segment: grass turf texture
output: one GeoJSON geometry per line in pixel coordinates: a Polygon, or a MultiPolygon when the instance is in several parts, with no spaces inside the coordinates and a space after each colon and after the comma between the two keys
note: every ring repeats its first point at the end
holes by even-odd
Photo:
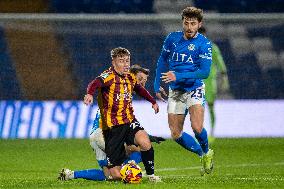
{"type": "Polygon", "coordinates": [[[211,147],[215,150],[215,156],[214,163],[215,165],[213,174],[201,177],[199,173],[200,166],[199,159],[196,155],[189,153],[171,140],[168,140],[159,145],[154,143],[156,167],[156,175],[162,176],[163,182],[154,184],[144,178],[141,184],[136,185],[130,184],[126,185],[121,182],[89,181],[81,179],[66,181],[57,181],[58,171],[63,167],[69,168],[73,170],[92,168],[98,167],[93,154],[86,139],[68,139],[46,140],[0,140],[0,188],[6,189],[11,188],[85,188],[97,188],[101,189],[108,188],[150,188],[150,187],[167,189],[178,188],[284,188],[284,138],[263,138],[261,139],[217,139],[211,147]]]}

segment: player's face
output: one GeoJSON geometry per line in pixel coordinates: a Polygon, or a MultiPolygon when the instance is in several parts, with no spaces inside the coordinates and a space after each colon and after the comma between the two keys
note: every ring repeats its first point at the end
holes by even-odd
{"type": "Polygon", "coordinates": [[[146,74],[142,72],[138,72],[136,75],[137,80],[138,84],[142,85],[144,88],[147,81],[148,75],[146,75],[146,74]]]}
{"type": "Polygon", "coordinates": [[[201,26],[202,23],[197,20],[197,18],[193,17],[192,18],[184,17],[183,22],[184,37],[187,39],[193,38],[196,34],[198,30],[201,26]]]}
{"type": "Polygon", "coordinates": [[[126,56],[121,56],[115,57],[112,61],[112,63],[116,72],[122,75],[129,73],[130,63],[130,56],[124,55],[126,56]]]}

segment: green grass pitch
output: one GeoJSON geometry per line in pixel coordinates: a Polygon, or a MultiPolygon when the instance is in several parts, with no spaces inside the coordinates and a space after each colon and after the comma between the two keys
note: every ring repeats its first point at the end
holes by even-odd
{"type": "Polygon", "coordinates": [[[199,159],[196,155],[189,153],[171,140],[168,140],[159,145],[154,144],[155,154],[156,174],[162,176],[163,182],[154,184],[145,179],[139,185],[130,184],[126,185],[119,181],[114,182],[96,181],[89,181],[81,179],[66,181],[57,181],[58,171],[63,167],[74,169],[98,168],[93,154],[86,139],[67,139],[45,140],[0,140],[0,188],[6,189],[13,188],[19,189],[34,188],[88,188],[92,189],[117,188],[163,188],[161,189],[193,188],[284,188],[284,138],[259,138],[257,139],[217,139],[212,146],[215,152],[214,166],[215,165],[213,174],[202,177],[199,174],[200,165],[199,159]]]}

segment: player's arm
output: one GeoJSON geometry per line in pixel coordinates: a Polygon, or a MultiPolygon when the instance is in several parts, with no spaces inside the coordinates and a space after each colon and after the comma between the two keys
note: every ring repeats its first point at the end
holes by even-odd
{"type": "Polygon", "coordinates": [[[148,101],[152,103],[152,107],[155,111],[155,113],[158,113],[159,111],[159,107],[156,101],[145,88],[141,85],[136,83],[134,87],[134,91],[140,96],[142,97],[148,101]]]}
{"type": "Polygon", "coordinates": [[[93,96],[96,90],[97,89],[103,86],[103,83],[101,79],[99,78],[94,79],[92,82],[91,81],[88,85],[87,89],[87,93],[84,97],[84,103],[87,105],[89,105],[93,103],[93,96]]]}
{"type": "Polygon", "coordinates": [[[223,57],[219,48],[216,44],[213,44],[212,47],[212,58],[214,63],[216,63],[218,70],[219,71],[223,74],[226,74],[227,70],[226,69],[226,65],[225,65],[223,57]]]}
{"type": "Polygon", "coordinates": [[[212,64],[212,47],[211,42],[206,42],[205,45],[202,46],[200,50],[199,58],[200,60],[200,64],[199,69],[193,72],[177,73],[175,73],[176,77],[177,82],[178,81],[182,79],[205,79],[209,76],[211,64],[212,64]]]}
{"type": "Polygon", "coordinates": [[[186,72],[182,73],[171,71],[164,73],[162,73],[163,76],[161,77],[165,83],[168,83],[174,81],[178,81],[186,79],[205,79],[209,76],[211,64],[212,64],[212,49],[211,42],[206,42],[200,49],[199,58],[200,62],[199,67],[196,71],[190,72],[186,72]]]}
{"type": "MultiPolygon", "coordinates": [[[[166,101],[162,98],[161,93],[162,92],[161,90],[160,83],[162,74],[161,73],[165,71],[167,67],[167,64],[168,58],[170,54],[171,44],[172,42],[171,38],[171,34],[169,34],[165,40],[163,44],[163,46],[161,51],[160,56],[157,63],[156,74],[154,82],[154,90],[156,94],[157,97],[161,100],[166,101]]],[[[164,91],[163,94],[165,94],[164,91]]]]}
{"type": "Polygon", "coordinates": [[[229,89],[229,81],[227,75],[227,71],[226,66],[224,62],[223,57],[220,50],[216,44],[213,44],[212,47],[212,57],[214,64],[215,62],[218,70],[221,74],[221,83],[222,81],[221,89],[224,91],[229,89]]]}

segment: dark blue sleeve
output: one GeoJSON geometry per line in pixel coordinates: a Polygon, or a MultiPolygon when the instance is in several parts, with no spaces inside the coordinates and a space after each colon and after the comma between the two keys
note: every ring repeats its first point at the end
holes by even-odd
{"type": "Polygon", "coordinates": [[[171,50],[171,45],[172,47],[171,40],[171,34],[169,34],[165,40],[163,44],[163,45],[160,56],[157,63],[156,74],[154,84],[154,90],[155,92],[159,92],[161,77],[160,79],[162,71],[165,71],[166,67],[167,69],[167,64],[168,60],[171,50]]]}
{"type": "Polygon", "coordinates": [[[199,57],[200,61],[200,65],[198,69],[196,71],[190,72],[181,73],[175,72],[177,82],[178,81],[184,79],[205,79],[209,76],[211,64],[212,64],[212,46],[211,42],[207,41],[205,41],[202,45],[200,49],[199,57]]]}

